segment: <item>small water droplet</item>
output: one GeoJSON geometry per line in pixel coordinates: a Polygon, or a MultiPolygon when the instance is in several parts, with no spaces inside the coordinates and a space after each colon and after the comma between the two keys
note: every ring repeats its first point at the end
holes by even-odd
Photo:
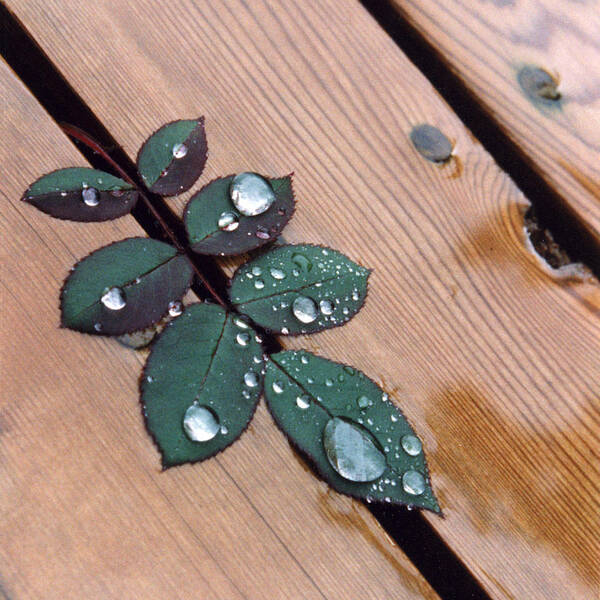
{"type": "Polygon", "coordinates": [[[296,253],[292,255],[292,261],[304,272],[309,272],[312,268],[312,264],[310,260],[301,253],[296,253]]]}
{"type": "Polygon", "coordinates": [[[258,385],[259,381],[258,375],[254,371],[250,370],[244,374],[244,382],[246,386],[251,387],[255,387],[258,385]]]}
{"type": "Polygon", "coordinates": [[[268,231],[261,227],[259,227],[256,232],[255,235],[260,239],[266,240],[270,238],[270,235],[268,231]]]}
{"type": "Polygon", "coordinates": [[[348,315],[349,314],[349,310],[348,307],[343,307],[342,311],[344,315],[348,315]]]}
{"type": "Polygon", "coordinates": [[[239,218],[237,214],[231,211],[227,211],[222,213],[219,217],[217,224],[219,229],[223,231],[229,232],[233,231],[237,229],[239,225],[239,218]]]}
{"type": "Polygon", "coordinates": [[[416,456],[420,454],[422,450],[422,444],[418,437],[409,434],[402,437],[401,440],[401,444],[404,451],[411,456],[416,456]]]}
{"type": "Polygon", "coordinates": [[[296,403],[299,408],[304,410],[309,408],[310,406],[310,396],[309,396],[305,394],[296,398],[296,403]]]}
{"type": "Polygon", "coordinates": [[[101,323],[95,323],[94,325],[94,329],[99,332],[100,331],[102,330],[102,326],[101,323]]]}
{"type": "Polygon", "coordinates": [[[418,472],[413,470],[409,470],[404,473],[402,477],[402,484],[404,491],[412,495],[421,495],[425,490],[425,479],[422,474],[418,472]]]}
{"type": "Polygon", "coordinates": [[[100,201],[100,198],[98,190],[94,188],[84,188],[82,191],[82,197],[83,201],[87,206],[94,207],[98,205],[100,201]]]}
{"type": "Polygon", "coordinates": [[[248,399],[252,396],[248,390],[243,390],[242,393],[243,398],[248,399]]]}
{"type": "Polygon", "coordinates": [[[285,278],[286,276],[285,272],[281,269],[275,268],[271,268],[270,271],[271,276],[275,279],[281,280],[285,278]]]}
{"type": "Polygon", "coordinates": [[[343,369],[345,372],[354,377],[356,370],[349,366],[344,366],[343,369]]]}
{"type": "Polygon", "coordinates": [[[320,301],[319,305],[320,311],[321,309],[322,314],[327,315],[327,316],[332,314],[334,310],[334,306],[332,302],[329,300],[325,299],[320,301]]]}
{"type": "Polygon", "coordinates": [[[309,360],[308,356],[304,355],[302,355],[301,358],[301,363],[304,364],[308,364],[309,360]]]}
{"type": "Polygon", "coordinates": [[[262,269],[258,266],[253,266],[251,270],[252,274],[255,276],[260,276],[262,273],[262,269]]]}
{"type": "Polygon", "coordinates": [[[292,311],[297,320],[303,323],[312,323],[318,318],[318,310],[315,301],[308,297],[304,296],[298,296],[294,301],[292,305],[292,311]]]}
{"type": "Polygon", "coordinates": [[[333,380],[329,378],[328,377],[325,381],[325,385],[328,387],[334,386],[333,385],[333,380]]]}
{"type": "Polygon", "coordinates": [[[265,286],[265,284],[263,280],[261,279],[257,279],[254,284],[254,287],[257,289],[263,289],[265,286]]]}
{"type": "Polygon", "coordinates": [[[231,182],[230,193],[231,200],[240,213],[246,216],[254,216],[259,215],[267,211],[271,206],[275,199],[275,194],[269,182],[261,176],[254,173],[244,172],[235,176],[231,182]]]}
{"type": "Polygon", "coordinates": [[[359,299],[359,295],[357,291],[354,291],[351,296],[353,301],[358,301],[359,299]]]}
{"type": "Polygon", "coordinates": [[[228,428],[224,425],[222,425],[220,431],[222,435],[226,435],[228,432],[228,428]]]}
{"type": "Polygon", "coordinates": [[[288,335],[289,333],[289,329],[286,327],[282,327],[281,332],[284,335],[288,335]]]}
{"type": "Polygon", "coordinates": [[[364,395],[362,395],[357,399],[357,403],[358,407],[362,410],[367,408],[373,405],[373,401],[371,399],[364,395]]]}
{"type": "Polygon", "coordinates": [[[191,441],[198,442],[205,442],[214,438],[220,430],[220,427],[218,419],[213,411],[206,407],[198,405],[194,403],[187,409],[183,419],[183,427],[187,436],[191,441]]]}
{"type": "Polygon", "coordinates": [[[234,324],[241,329],[248,329],[250,326],[248,317],[244,315],[239,315],[234,318],[234,324]]]}
{"type": "Polygon", "coordinates": [[[251,337],[249,333],[247,332],[242,332],[237,334],[236,339],[237,344],[241,345],[242,346],[247,346],[250,341],[251,337]]]}
{"type": "Polygon", "coordinates": [[[283,393],[284,389],[284,384],[280,381],[276,381],[272,383],[272,388],[275,393],[279,394],[283,393]]]}
{"type": "Polygon", "coordinates": [[[328,460],[333,468],[343,477],[351,481],[364,482],[376,480],[385,472],[386,466],[385,457],[375,444],[368,432],[364,431],[359,425],[353,424],[334,416],[326,425],[323,436],[323,444],[328,460]]]}
{"type": "Polygon", "coordinates": [[[146,379],[148,383],[152,383],[154,380],[155,379],[151,376],[147,376],[146,379]]]}
{"type": "Polygon", "coordinates": [[[116,311],[124,308],[126,304],[124,294],[121,288],[117,287],[112,287],[105,291],[101,298],[101,301],[104,306],[110,310],[116,311]]]}
{"type": "Polygon", "coordinates": [[[179,159],[183,158],[187,155],[188,151],[188,149],[186,145],[182,143],[178,143],[173,146],[172,150],[172,154],[175,159],[179,159]]]}
{"type": "Polygon", "coordinates": [[[173,301],[169,303],[168,308],[168,312],[171,317],[176,317],[181,315],[183,311],[183,307],[181,302],[177,301],[173,301]]]}

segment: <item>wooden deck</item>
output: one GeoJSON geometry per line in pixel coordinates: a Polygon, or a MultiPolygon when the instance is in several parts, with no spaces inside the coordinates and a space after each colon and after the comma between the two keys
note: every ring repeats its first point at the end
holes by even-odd
{"type": "MultiPolygon", "coordinates": [[[[522,226],[529,202],[425,78],[359,2],[271,0],[159,1],[5,0],[5,4],[131,159],[155,127],[176,118],[206,117],[210,160],[199,184],[242,169],[280,176],[293,170],[298,211],[284,233],[285,241],[327,243],[374,270],[365,310],[347,326],[308,337],[279,339],[285,347],[301,347],[356,366],[384,385],[424,439],[432,477],[446,518],[423,515],[431,535],[441,538],[480,587],[481,598],[593,599],[599,587],[600,285],[588,270],[572,265],[553,271],[534,251],[522,226]],[[443,167],[426,161],[414,149],[407,134],[420,122],[438,126],[454,143],[454,158],[443,167]]],[[[226,452],[205,463],[161,472],[157,453],[144,428],[137,398],[137,379],[145,357],[113,342],[58,329],[58,290],[72,263],[101,245],[144,232],[132,216],[100,225],[56,221],[19,202],[23,190],[43,172],[86,162],[8,65],[0,66],[3,106],[0,152],[2,168],[2,369],[4,385],[0,407],[0,591],[8,598],[396,599],[440,597],[398,544],[394,543],[363,504],[328,491],[290,448],[262,404],[248,432],[226,452]]],[[[463,80],[592,238],[600,231],[600,102],[595,2],[582,2],[568,15],[552,2],[408,2],[392,0],[463,80]],[[513,66],[532,63],[561,73],[562,108],[536,106],[520,89],[513,66]],[[547,36],[522,44],[516,36],[543,14],[547,36]],[[567,76],[566,65],[577,65],[578,47],[590,68],[567,76]]],[[[168,203],[180,215],[187,196],[168,203]]]]}

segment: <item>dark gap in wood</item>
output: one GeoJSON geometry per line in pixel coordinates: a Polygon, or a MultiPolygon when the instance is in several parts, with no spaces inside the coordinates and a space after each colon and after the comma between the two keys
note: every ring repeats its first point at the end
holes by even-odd
{"type": "Polygon", "coordinates": [[[415,28],[403,16],[400,9],[392,5],[390,0],[360,0],[363,5],[418,69],[423,73],[466,126],[482,144],[498,164],[512,179],[530,201],[541,229],[549,231],[554,241],[571,260],[585,264],[600,279],[600,246],[586,227],[571,210],[563,199],[540,175],[532,162],[516,143],[511,140],[491,113],[481,104],[434,46],[415,28]]]}
{"type": "MultiPolygon", "coordinates": [[[[102,123],[70,85],[14,15],[10,13],[4,4],[0,4],[1,34],[0,50],[3,57],[53,119],[57,122],[67,122],[77,126],[95,138],[136,182],[140,183],[135,166],[102,123]]],[[[369,510],[415,565],[429,583],[443,599],[485,600],[489,598],[478,585],[471,573],[446,544],[424,516],[418,511],[410,512],[403,508],[366,504],[369,510]]],[[[193,255],[195,262],[218,292],[226,294],[227,278],[213,259],[193,255]]],[[[183,245],[188,246],[182,222],[166,204],[162,197],[147,193],[154,205],[183,245]]],[[[132,214],[150,237],[167,241],[163,231],[147,209],[139,202],[132,214]]],[[[93,167],[110,170],[101,157],[79,144],[75,144],[93,167]]],[[[283,349],[277,338],[263,332],[264,346],[269,354],[283,349]]],[[[205,290],[195,287],[194,291],[202,298],[206,297],[205,290]]]]}

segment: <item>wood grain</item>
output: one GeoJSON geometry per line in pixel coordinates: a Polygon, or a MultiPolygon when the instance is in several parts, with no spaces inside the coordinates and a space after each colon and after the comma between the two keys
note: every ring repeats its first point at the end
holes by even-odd
{"type": "Polygon", "coordinates": [[[13,599],[158,599],[193,598],[233,600],[245,598],[438,598],[363,507],[345,498],[331,497],[294,456],[261,407],[249,432],[224,454],[204,464],[161,472],[158,454],[144,428],[137,398],[137,381],[144,357],[110,340],[58,329],[58,290],[72,263],[102,244],[143,232],[131,217],[107,223],[82,224],[55,220],[18,200],[25,187],[44,172],[69,165],[85,165],[81,156],[2,62],[0,76],[3,93],[0,157],[3,166],[2,205],[0,224],[2,263],[2,392],[0,402],[0,594],[13,599]]]}
{"type": "MultiPolygon", "coordinates": [[[[275,176],[294,170],[298,209],[285,234],[286,240],[331,244],[374,270],[366,307],[348,326],[310,337],[282,340],[286,346],[303,347],[360,368],[387,387],[424,439],[446,519],[426,516],[494,598],[591,598],[597,588],[598,490],[598,400],[600,388],[600,289],[597,282],[572,266],[554,273],[531,252],[522,229],[527,201],[416,70],[358,3],[321,0],[300,6],[293,0],[164,4],[156,0],[128,3],[96,2],[92,12],[74,1],[10,0],[9,5],[131,157],[155,127],[172,119],[206,114],[210,157],[202,183],[227,173],[249,169],[275,176]],[[452,163],[439,167],[418,156],[407,137],[413,125],[426,122],[437,126],[456,143],[452,163]],[[78,44],[72,44],[72,31],[79,31],[78,44]]],[[[244,486],[259,507],[293,500],[289,495],[266,495],[250,479],[244,486]]],[[[304,535],[289,520],[276,528],[280,536],[304,535]]],[[[274,472],[261,464],[261,476],[268,480],[274,472]]],[[[262,451],[261,462],[283,450],[262,451]]]]}
{"type": "Polygon", "coordinates": [[[558,192],[596,240],[600,243],[600,34],[600,4],[595,0],[570,0],[562,3],[552,0],[453,0],[442,2],[434,0],[390,0],[437,50],[504,130],[523,151],[535,168],[558,192]],[[523,91],[518,82],[518,72],[525,65],[534,65],[548,72],[559,82],[558,90],[562,97],[560,103],[532,101],[523,91]]]}

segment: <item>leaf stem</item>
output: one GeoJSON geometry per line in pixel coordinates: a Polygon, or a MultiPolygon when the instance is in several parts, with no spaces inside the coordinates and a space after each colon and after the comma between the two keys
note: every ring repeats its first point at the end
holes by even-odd
{"type": "MultiPolygon", "coordinates": [[[[190,258],[189,253],[185,247],[180,243],[177,237],[155,207],[151,201],[140,187],[128,174],[108,153],[97,141],[84,131],[74,125],[61,121],[60,126],[64,133],[77,140],[102,157],[120,176],[124,180],[135,187],[137,192],[152,215],[179,252],[184,253],[190,258]]],[[[226,303],[216,291],[191,258],[190,262],[195,273],[198,278],[207,290],[214,300],[224,308],[228,308],[226,303]]]]}

